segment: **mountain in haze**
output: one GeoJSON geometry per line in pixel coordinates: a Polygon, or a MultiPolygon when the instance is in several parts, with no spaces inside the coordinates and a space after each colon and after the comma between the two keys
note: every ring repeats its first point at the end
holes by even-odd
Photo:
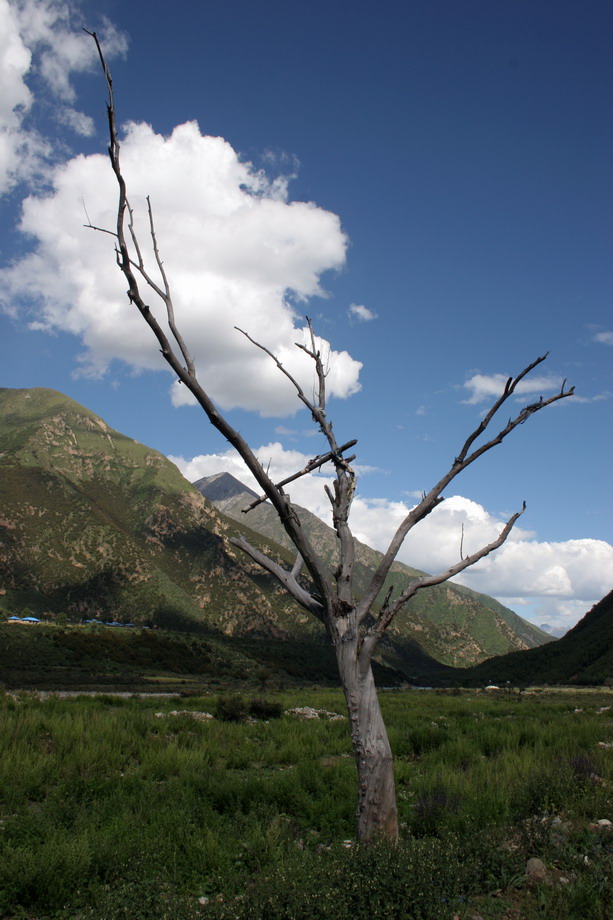
{"type": "MultiPolygon", "coordinates": [[[[177,468],[161,454],[110,428],[101,418],[60,393],[48,389],[2,390],[0,399],[0,612],[22,615],[25,609],[48,619],[64,614],[70,619],[116,620],[186,630],[203,630],[232,641],[232,646],[264,663],[289,661],[296,672],[309,660],[334,671],[320,624],[293,603],[279,583],[231,545],[230,538],[243,531],[252,543],[284,565],[292,565],[295,554],[276,541],[283,534],[263,535],[252,520],[239,522],[222,512],[181,476],[177,468]]],[[[396,622],[378,651],[379,674],[414,676],[453,665],[467,665],[499,653],[543,641],[544,636],[491,599],[451,584],[423,591],[396,622]]],[[[328,527],[316,518],[310,522],[332,565],[335,551],[328,527]]],[[[216,477],[217,502],[229,509],[237,487],[224,477],[216,477]]],[[[358,586],[366,580],[374,551],[360,545],[356,570],[358,586]]],[[[398,590],[413,571],[397,565],[392,576],[398,590]]],[[[258,516],[271,511],[261,504],[258,516]]]]}
{"type": "Polygon", "coordinates": [[[537,648],[493,658],[474,667],[465,673],[465,679],[468,684],[494,683],[499,685],[508,681],[513,684],[565,684],[598,685],[605,683],[613,686],[613,590],[588,612],[576,625],[557,641],[537,648]]]}
{"type": "Polygon", "coordinates": [[[539,627],[542,631],[556,638],[561,638],[568,631],[566,627],[555,627],[549,624],[545,623],[540,623],[539,627]]]}
{"type": "MultiPolygon", "coordinates": [[[[549,636],[491,598],[449,582],[420,591],[398,616],[388,632],[391,637],[411,636],[428,654],[450,666],[460,666],[514,649],[531,648],[552,640],[549,636]]],[[[245,514],[243,510],[251,504],[256,494],[229,473],[222,473],[197,480],[194,485],[220,512],[272,540],[291,552],[293,548],[277,515],[269,502],[262,502],[245,514]]],[[[338,565],[338,541],[334,530],[305,508],[295,506],[303,527],[312,543],[331,570],[338,565]]],[[[356,540],[356,558],[354,568],[354,585],[358,595],[365,590],[381,558],[381,553],[356,540]]],[[[392,584],[396,593],[401,592],[411,580],[424,573],[395,561],[381,592],[382,598],[392,584]]]]}

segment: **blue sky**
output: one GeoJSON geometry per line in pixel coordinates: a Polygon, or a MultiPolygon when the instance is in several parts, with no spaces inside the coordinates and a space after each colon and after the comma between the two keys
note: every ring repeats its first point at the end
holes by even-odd
{"type": "MultiPolygon", "coordinates": [[[[111,227],[115,190],[105,157],[105,88],[83,25],[102,34],[113,72],[119,121],[126,126],[124,164],[138,215],[151,193],[164,258],[203,382],[280,477],[323,449],[323,441],[274,372],[231,328],[237,323],[280,354],[299,375],[307,373],[294,356],[307,313],[330,351],[330,412],[341,440],[357,437],[361,474],[353,524],[360,537],[381,549],[405,509],[443,474],[496,392],[499,382],[550,350],[525,401],[552,394],[566,377],[579,395],[537,415],[453,484],[448,499],[404,546],[400,559],[432,572],[456,562],[462,525],[473,548],[492,539],[503,519],[527,501],[528,509],[506,547],[463,576],[466,584],[495,596],[533,621],[569,626],[613,585],[611,456],[613,395],[612,230],[613,65],[610,50],[613,9],[605,2],[446,0],[431,2],[251,2],[232,0],[152,6],[141,2],[0,1],[0,202],[3,217],[0,235],[0,386],[52,386],[92,409],[114,427],[176,459],[189,478],[239,467],[196,409],[186,405],[160,364],[148,331],[128,309],[109,237],[84,229],[85,210],[94,224],[111,227]]],[[[296,488],[294,499],[326,515],[321,476],[296,488]]]]}

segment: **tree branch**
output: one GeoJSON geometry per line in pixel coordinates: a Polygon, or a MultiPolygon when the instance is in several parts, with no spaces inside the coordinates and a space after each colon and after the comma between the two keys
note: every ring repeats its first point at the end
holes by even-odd
{"type": "Polygon", "coordinates": [[[301,556],[298,552],[291,572],[292,578],[297,579],[301,571],[304,561],[301,556]]]}
{"type": "Polygon", "coordinates": [[[497,538],[471,555],[467,556],[443,572],[435,575],[424,575],[413,580],[399,597],[390,604],[391,589],[389,590],[376,622],[368,631],[363,643],[363,653],[368,656],[372,654],[377,643],[399,611],[419,590],[445,582],[482,559],[502,545],[507,539],[518,518],[523,514],[527,503],[523,502],[521,510],[513,515],[507,522],[497,538]]]}
{"type": "MultiPolygon", "coordinates": [[[[269,356],[283,375],[288,379],[295,389],[299,399],[308,409],[314,421],[321,429],[322,423],[321,415],[322,411],[321,406],[316,406],[312,401],[308,399],[299,383],[285,367],[273,352],[261,343],[252,338],[252,336],[240,327],[236,326],[234,327],[245,336],[253,345],[261,350],[269,356]]],[[[336,450],[336,443],[330,445],[332,450],[336,450]]],[[[305,348],[297,343],[297,347],[304,349],[305,348]]],[[[321,401],[321,392],[319,396],[319,401],[321,401]]],[[[324,434],[328,435],[324,429],[324,434]]]]}
{"type": "Polygon", "coordinates": [[[230,538],[230,543],[243,551],[255,562],[275,577],[283,586],[292,597],[296,601],[305,609],[316,616],[319,620],[324,621],[324,609],[321,603],[317,600],[296,581],[302,564],[302,558],[299,554],[290,573],[250,544],[242,534],[238,538],[230,538]]]}
{"type": "MultiPolygon", "coordinates": [[[[317,456],[312,460],[301,470],[289,477],[276,484],[276,488],[281,488],[286,485],[311,472],[342,453],[358,442],[354,439],[342,445],[335,453],[331,451],[326,454],[317,456]]],[[[265,495],[258,498],[245,508],[240,511],[246,514],[268,499],[265,495]]],[[[345,463],[349,463],[356,457],[354,456],[345,459],[345,463]]]]}
{"type": "MultiPolygon", "coordinates": [[[[311,319],[306,317],[311,341],[311,347],[297,343],[297,347],[303,351],[314,361],[318,383],[317,392],[317,404],[307,398],[301,386],[270,349],[255,340],[245,331],[236,327],[254,346],[260,349],[274,361],[277,367],[293,385],[301,402],[308,408],[314,421],[327,440],[330,447],[329,457],[335,468],[334,494],[325,486],[326,491],[331,501],[333,517],[333,525],[340,542],[339,565],[335,573],[338,603],[334,603],[334,610],[344,612],[353,608],[353,569],[355,557],[355,542],[348,523],[349,513],[355,490],[355,474],[348,459],[342,458],[342,450],[338,447],[331,422],[326,418],[325,383],[326,374],[316,342],[311,319]]],[[[292,478],[299,478],[301,472],[292,478]]]]}
{"type": "MultiPolygon", "coordinates": [[[[156,263],[162,279],[164,287],[163,293],[156,286],[156,290],[165,304],[167,311],[167,317],[169,326],[184,358],[187,370],[190,375],[195,377],[195,370],[194,363],[185,342],[176,325],[175,318],[174,307],[169,284],[165,270],[159,252],[154,224],[153,213],[150,198],[151,197],[147,196],[147,206],[150,228],[150,232],[156,263]]],[[[147,281],[149,282],[148,276],[144,275],[147,281]]]]}
{"type": "Polygon", "coordinates": [[[547,358],[547,354],[534,360],[514,378],[509,378],[500,397],[496,400],[479,425],[467,438],[449,470],[409,513],[398,527],[368,588],[358,606],[357,614],[359,623],[364,621],[377,595],[381,589],[391,566],[405,538],[412,528],[430,514],[435,507],[443,501],[441,494],[454,478],[477,459],[500,443],[518,426],[522,424],[532,415],[560,400],[574,395],[574,386],[567,390],[564,381],[559,392],[545,400],[541,397],[538,402],[525,406],[497,435],[470,453],[470,449],[479,436],[483,434],[498,411],[511,396],[522,379],[547,358]]]}

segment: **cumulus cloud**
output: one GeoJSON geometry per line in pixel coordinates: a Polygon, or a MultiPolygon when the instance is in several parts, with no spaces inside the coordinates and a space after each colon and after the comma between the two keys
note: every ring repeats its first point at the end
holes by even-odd
{"type": "Polygon", "coordinates": [[[607,345],[613,346],[613,331],[604,331],[595,334],[593,338],[595,342],[607,345]]]}
{"type": "Polygon", "coordinates": [[[350,304],[348,311],[350,318],[362,322],[366,322],[371,321],[377,318],[377,314],[365,306],[357,304],[350,304]]]}
{"type": "Polygon", "coordinates": [[[45,154],[45,145],[41,138],[34,133],[20,134],[22,122],[32,103],[32,95],[24,80],[24,76],[30,68],[31,60],[31,53],[21,38],[17,11],[9,5],[8,0],[0,0],[0,195],[9,190],[16,180],[19,170],[30,173],[37,158],[45,154]]]}
{"type": "MultiPolygon", "coordinates": [[[[343,266],[347,242],[338,217],[311,203],[288,201],[284,184],[251,167],[223,138],[203,136],[195,122],[178,126],[165,138],[145,124],[128,124],[122,146],[122,161],[143,252],[153,272],[145,196],[152,196],[159,247],[173,286],[177,321],[211,397],[224,409],[239,407],[275,416],[295,411],[299,404],[291,385],[279,372],[273,361],[233,328],[239,326],[272,351],[310,395],[313,384],[313,362],[294,343],[309,344],[309,330],[299,319],[298,307],[314,296],[325,296],[321,274],[343,266]]],[[[36,241],[32,252],[0,274],[0,296],[5,303],[29,303],[37,327],[74,333],[85,343],[80,372],[91,375],[103,375],[112,360],[119,358],[138,370],[164,367],[154,336],[125,297],[125,282],[115,265],[112,236],[84,228],[83,201],[92,224],[112,229],[117,191],[106,155],[77,156],[53,168],[51,195],[30,197],[24,202],[21,230],[36,241]]],[[[328,369],[327,384],[329,396],[346,397],[358,390],[361,364],[344,351],[335,351],[326,340],[316,339],[328,369]]],[[[172,397],[177,406],[191,401],[185,387],[174,386],[172,397]]]]}
{"type": "MultiPolygon", "coordinates": [[[[73,26],[77,5],[67,0],[0,0],[0,194],[4,194],[20,181],[31,183],[45,179],[56,146],[29,124],[28,117],[37,101],[27,81],[35,77],[41,90],[54,100],[53,110],[59,122],[79,134],[89,135],[93,127],[92,120],[74,108],[75,93],[71,80],[74,74],[91,69],[97,62],[96,51],[92,41],[73,26]]],[[[100,35],[109,58],[124,52],[127,46],[126,38],[105,18],[101,24],[100,35]]]]}
{"type": "MultiPolygon", "coordinates": [[[[522,526],[520,522],[502,547],[454,579],[477,591],[496,597],[508,606],[531,605],[536,611],[531,619],[569,627],[609,590],[613,581],[613,546],[603,541],[591,539],[570,540],[562,542],[539,541],[537,535],[522,526]]],[[[504,525],[502,516],[492,514],[479,504],[457,494],[448,498],[408,535],[398,557],[400,561],[427,572],[444,571],[459,560],[461,546],[465,556],[494,540],[504,525]]],[[[413,505],[400,501],[362,497],[358,494],[352,506],[351,522],[354,535],[363,542],[381,551],[385,550],[394,532],[413,505]]],[[[258,487],[236,454],[229,450],[222,454],[198,456],[190,460],[172,457],[185,477],[191,481],[226,470],[258,492],[258,487]]],[[[288,487],[293,501],[309,509],[327,523],[331,524],[330,504],[324,492],[324,484],[331,485],[331,474],[322,473],[302,478],[288,487]]],[[[301,452],[285,450],[279,442],[258,448],[257,454],[265,465],[270,464],[271,477],[279,481],[301,469],[310,458],[301,452]]]]}
{"type": "MultiPolygon", "coordinates": [[[[477,404],[487,400],[495,400],[502,394],[509,375],[499,374],[487,375],[476,373],[466,380],[463,386],[469,391],[470,395],[463,403],[468,404],[477,404]]],[[[514,391],[518,396],[535,395],[560,390],[562,383],[562,378],[546,376],[530,377],[520,382],[514,391]]]]}
{"type": "MultiPolygon", "coordinates": [[[[288,174],[271,178],[244,161],[223,139],[203,136],[195,122],[178,126],[169,137],[161,137],[148,124],[128,124],[122,146],[122,160],[145,256],[151,259],[144,197],[152,196],[158,239],[172,280],[178,321],[210,394],[224,410],[237,407],[283,416],[300,405],[292,388],[270,359],[233,328],[238,325],[272,351],[309,394],[313,385],[313,363],[294,343],[307,344],[309,333],[300,317],[309,298],[327,296],[321,280],[325,272],[343,267],[347,242],[337,217],[311,203],[288,201],[288,174]]],[[[106,155],[66,157],[65,127],[85,137],[93,133],[93,119],[76,109],[72,76],[99,64],[92,40],[73,27],[77,5],[69,0],[0,0],[0,195],[22,180],[31,183],[32,194],[24,201],[20,228],[33,242],[29,254],[0,272],[0,308],[29,322],[32,329],[68,332],[79,337],[84,345],[77,373],[100,377],[115,358],[137,370],[166,368],[150,331],[125,300],[125,282],[115,266],[112,236],[83,228],[88,219],[101,228],[113,229],[117,190],[106,155]],[[58,121],[61,147],[29,126],[40,93],[58,121]]],[[[317,341],[328,368],[328,395],[345,398],[358,390],[360,363],[322,339],[317,341]]],[[[106,19],[98,29],[107,57],[125,52],[128,42],[106,19]]],[[[175,406],[194,402],[188,391],[175,384],[170,391],[175,406]]]]}

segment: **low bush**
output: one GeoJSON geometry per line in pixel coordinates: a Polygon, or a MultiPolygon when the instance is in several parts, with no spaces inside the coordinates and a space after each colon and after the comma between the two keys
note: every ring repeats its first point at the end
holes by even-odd
{"type": "Polygon", "coordinates": [[[237,694],[219,696],[215,705],[215,715],[219,720],[227,722],[239,722],[245,720],[249,714],[250,706],[249,701],[243,697],[237,694]]]}
{"type": "Polygon", "coordinates": [[[397,846],[384,842],[368,847],[342,845],[311,851],[287,854],[282,862],[270,873],[249,880],[244,894],[227,898],[212,898],[207,905],[207,915],[213,920],[410,920],[447,920],[467,904],[476,886],[485,881],[481,867],[473,869],[472,852],[467,860],[466,846],[449,834],[445,839],[406,840],[397,846]]]}
{"type": "Polygon", "coordinates": [[[281,717],[283,710],[282,704],[276,701],[258,698],[250,700],[238,694],[230,694],[218,697],[215,706],[215,715],[219,720],[227,722],[241,722],[250,717],[259,720],[266,720],[277,719],[281,717]]]}
{"type": "Polygon", "coordinates": [[[412,832],[418,837],[437,835],[441,821],[447,814],[457,815],[461,800],[457,794],[451,794],[442,787],[438,786],[418,797],[414,805],[414,819],[412,825],[412,832]]]}
{"type": "Polygon", "coordinates": [[[249,712],[252,717],[259,720],[267,720],[280,718],[283,712],[283,708],[280,702],[263,699],[255,699],[250,702],[249,712]]]}

